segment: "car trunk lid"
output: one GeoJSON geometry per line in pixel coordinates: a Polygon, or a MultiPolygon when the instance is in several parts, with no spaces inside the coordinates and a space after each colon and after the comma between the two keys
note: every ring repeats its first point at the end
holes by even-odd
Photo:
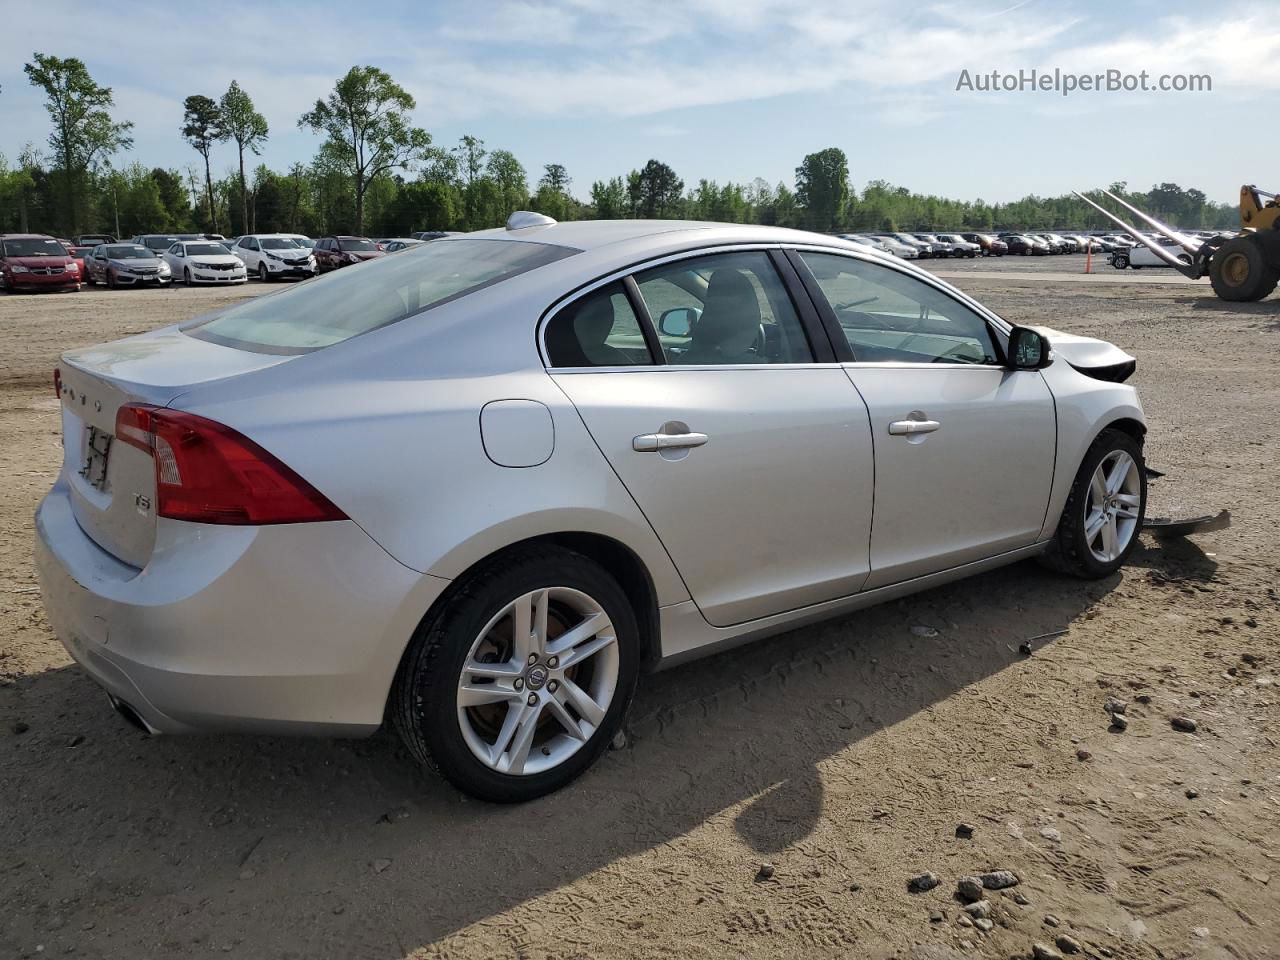
{"type": "Polygon", "coordinates": [[[120,407],[130,402],[166,406],[176,397],[199,385],[237,376],[286,361],[292,358],[252,353],[196,339],[170,328],[157,332],[63,354],[59,366],[64,452],[63,477],[69,488],[74,515],[84,532],[106,551],[135,568],[145,567],[153,551],[156,531],[154,462],[149,453],[116,439],[116,417],[120,407]]]}

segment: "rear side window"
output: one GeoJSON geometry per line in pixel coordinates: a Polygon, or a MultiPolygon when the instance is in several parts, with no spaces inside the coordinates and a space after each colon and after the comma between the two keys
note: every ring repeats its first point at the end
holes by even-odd
{"type": "Polygon", "coordinates": [[[193,323],[182,328],[188,335],[240,349],[277,354],[298,354],[320,349],[385,326],[578,252],[575,248],[518,241],[469,239],[443,242],[365,263],[359,270],[335,271],[272,295],[247,301],[213,318],[193,323]]]}
{"type": "Polygon", "coordinates": [[[650,314],[654,319],[667,364],[727,365],[750,364],[812,363],[814,358],[797,313],[767,254],[763,250],[702,256],[666,264],[638,274],[635,279],[650,314]]]}
{"type": "Polygon", "coordinates": [[[551,367],[583,367],[645,365],[653,363],[639,322],[621,283],[612,283],[577,300],[552,318],[546,327],[545,341],[551,367]]]}

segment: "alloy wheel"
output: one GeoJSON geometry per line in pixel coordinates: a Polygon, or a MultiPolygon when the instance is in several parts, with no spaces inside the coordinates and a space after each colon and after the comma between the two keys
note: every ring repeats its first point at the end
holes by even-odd
{"type": "Polygon", "coordinates": [[[515,776],[538,774],[562,764],[588,742],[604,722],[617,688],[620,662],[616,633],[605,609],[589,595],[570,587],[547,587],[518,596],[491,619],[473,643],[464,662],[457,687],[457,717],[464,740],[474,756],[494,771],[515,776]]]}
{"type": "Polygon", "coordinates": [[[1084,510],[1084,524],[1085,540],[1092,555],[1101,563],[1111,563],[1125,552],[1137,531],[1141,506],[1141,481],[1138,465],[1130,454],[1123,450],[1113,450],[1102,459],[1091,477],[1089,491],[1084,510]]]}

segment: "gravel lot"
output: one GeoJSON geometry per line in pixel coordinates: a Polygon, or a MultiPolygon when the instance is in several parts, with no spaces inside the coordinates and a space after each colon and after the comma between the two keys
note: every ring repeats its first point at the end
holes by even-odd
{"type": "Polygon", "coordinates": [[[473,803],[413,767],[391,735],[358,742],[237,737],[147,739],[122,723],[48,632],[30,559],[31,513],[53,479],[60,454],[51,372],[58,352],[195,315],[261,287],[0,297],[0,799],[0,956],[163,958],[223,953],[254,958],[801,956],[928,959],[1029,956],[1033,943],[1118,958],[1272,958],[1280,956],[1280,553],[1274,532],[1280,524],[1280,296],[1255,305],[1226,305],[1196,284],[1139,282],[1077,283],[1039,275],[1082,270],[1082,257],[929,263],[1012,320],[1110,338],[1139,357],[1137,380],[1150,418],[1149,461],[1170,475],[1152,485],[1152,513],[1232,509],[1232,529],[1163,545],[1147,538],[1124,573],[1101,583],[1068,582],[1026,563],[649,678],[636,700],[628,742],[571,789],[517,809],[473,803]],[[995,869],[1016,871],[1019,885],[988,893],[990,917],[969,918],[953,895],[960,877],[995,869]],[[1127,700],[1128,731],[1108,730],[1107,697],[1127,700]],[[908,880],[929,871],[942,881],[931,890],[908,892],[908,880]],[[1196,733],[1173,729],[1179,715],[1196,720],[1196,733]]]}

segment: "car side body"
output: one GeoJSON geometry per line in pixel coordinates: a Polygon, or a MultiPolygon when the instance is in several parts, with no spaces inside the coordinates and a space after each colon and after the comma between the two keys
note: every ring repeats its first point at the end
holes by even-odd
{"type": "Polygon", "coordinates": [[[154,732],[220,729],[362,735],[377,730],[415,631],[478,569],[514,549],[548,544],[591,558],[617,578],[635,614],[645,666],[658,668],[1043,553],[1052,542],[1080,464],[1104,431],[1120,432],[1139,443],[1146,428],[1136,392],[1122,381],[1133,359],[1109,343],[1040,330],[1054,354],[1030,368],[1007,365],[1013,327],[965,294],[899,260],[840,239],[775,228],[653,221],[520,226],[445,239],[255,301],[269,313],[275,298],[346,291],[446,254],[451,243],[518,244],[547,253],[540,266],[327,347],[292,351],[239,348],[205,320],[66,354],[59,368],[66,456],[61,476],[37,513],[37,564],[50,621],[72,654],[138,722],[154,732]],[[98,461],[93,438],[116,433],[118,409],[133,404],[205,418],[267,450],[341,513],[328,522],[223,525],[154,516],[150,458],[120,441],[98,461]],[[563,363],[563,333],[587,298],[624,297],[647,317],[634,334],[616,333],[598,356],[634,359],[660,347],[669,358],[697,349],[698,318],[673,287],[659,316],[654,272],[666,270],[711,304],[722,294],[702,262],[755,263],[780,310],[794,311],[793,338],[808,359],[782,360],[776,330],[761,330],[756,347],[769,363],[563,363]],[[986,331],[988,357],[960,342],[937,363],[922,360],[949,338],[945,326],[892,338],[864,327],[865,313],[826,294],[845,282],[843,269],[905,291],[986,331]]]}

